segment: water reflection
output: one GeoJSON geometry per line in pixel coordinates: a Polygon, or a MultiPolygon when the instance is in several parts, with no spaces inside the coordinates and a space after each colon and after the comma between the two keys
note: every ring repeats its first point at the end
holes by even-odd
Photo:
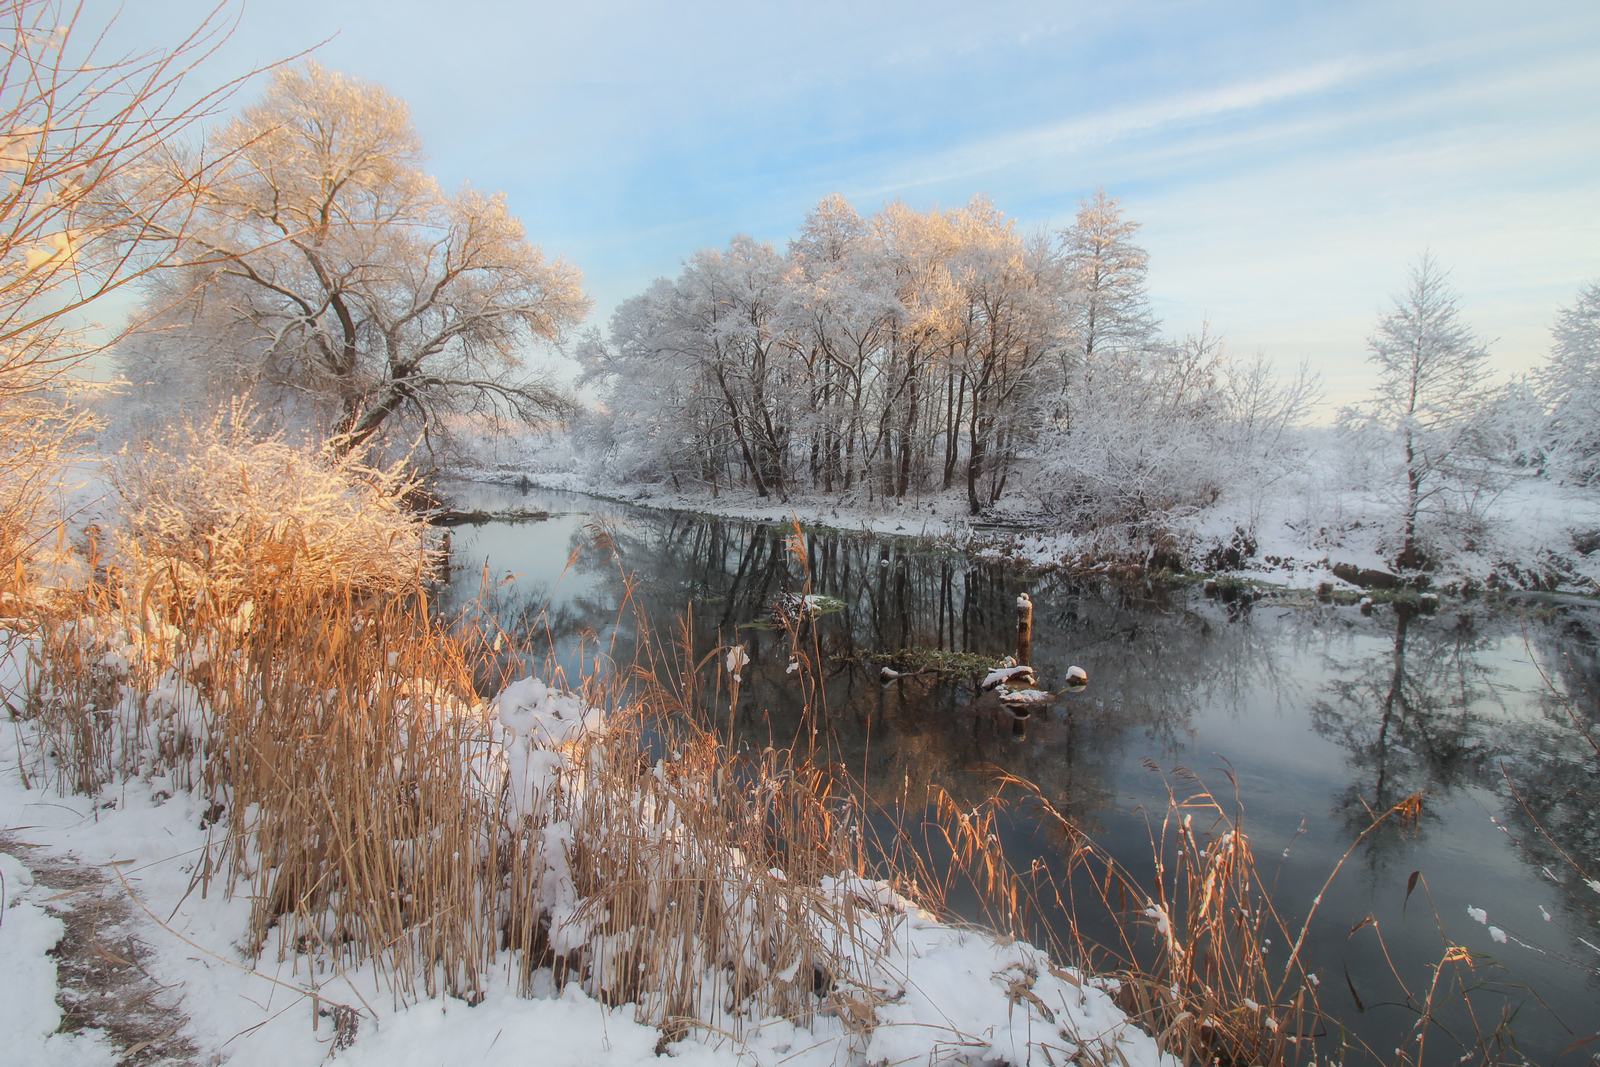
{"type": "MultiPolygon", "coordinates": [[[[1492,752],[1487,735],[1506,710],[1491,682],[1491,669],[1477,657],[1495,642],[1467,619],[1451,627],[1416,625],[1417,616],[1412,608],[1400,604],[1394,612],[1392,646],[1351,649],[1349,657],[1330,649],[1329,664],[1336,676],[1325,685],[1329,695],[1312,706],[1311,727],[1347,750],[1351,779],[1339,795],[1337,808],[1352,839],[1372,824],[1374,818],[1408,797],[1421,794],[1420,822],[1428,824],[1440,799],[1463,786],[1480,782],[1492,752]]],[[[1405,820],[1387,820],[1367,842],[1368,858],[1379,863],[1409,831],[1405,820]]]]}
{"type": "MultiPolygon", "coordinates": [[[[561,494],[532,494],[552,515],[546,522],[456,532],[459,571],[444,600],[458,610],[481,594],[485,563],[493,589],[478,605],[509,631],[542,637],[552,661],[574,678],[598,658],[621,668],[634,663],[643,641],[658,653],[669,644],[677,618],[692,618],[692,660],[737,642],[748,652],[737,709],[706,705],[737,747],[814,745],[857,777],[880,805],[917,807],[932,785],[967,809],[995,793],[994,767],[1036,783],[1056,807],[1132,867],[1149,858],[1141,808],[1164,806],[1164,783],[1143,766],[1195,768],[1216,785],[1232,774],[1261,857],[1294,847],[1279,883],[1286,920],[1297,923],[1337,858],[1371,823],[1371,815],[1420,790],[1424,804],[1415,830],[1389,823],[1362,842],[1359,877],[1319,912],[1306,947],[1325,971],[1324,999],[1378,1047],[1394,1048],[1415,1015],[1357,1009],[1401,996],[1386,986],[1383,954],[1348,931],[1366,914],[1377,918],[1402,969],[1416,974],[1440,958],[1441,931],[1405,912],[1406,876],[1422,870],[1448,935],[1476,949],[1506,951],[1466,917],[1466,906],[1485,908],[1507,929],[1524,922],[1554,956],[1522,951],[1517,972],[1567,1020],[1600,1015],[1592,964],[1579,938],[1542,924],[1543,907],[1576,932],[1595,928],[1585,878],[1600,878],[1593,700],[1564,704],[1535,668],[1541,665],[1561,692],[1593,691],[1600,672],[1592,610],[1504,612],[1473,605],[1433,617],[1382,606],[1368,619],[1351,607],[1205,598],[1198,590],[1110,588],[1061,576],[1028,577],[921,542],[803,530],[796,553],[791,525],[644,512],[561,494]],[[983,708],[969,681],[922,674],[885,684],[870,653],[913,648],[1003,656],[1014,649],[1017,593],[1026,591],[1034,602],[1033,658],[1042,686],[1061,690],[1068,665],[1087,667],[1093,684],[1033,714],[1020,735],[1009,718],[983,708]],[[841,602],[801,633],[823,711],[808,718],[808,696],[789,667],[795,644],[769,611],[781,596],[808,590],[841,602]]],[[[1519,1021],[1523,1052],[1545,1061],[1574,1037],[1543,1017],[1519,1021]]],[[[1021,823],[1003,829],[1014,862],[1059,862],[1048,837],[1021,823]]],[[[495,506],[490,492],[469,506],[495,506]]]]}

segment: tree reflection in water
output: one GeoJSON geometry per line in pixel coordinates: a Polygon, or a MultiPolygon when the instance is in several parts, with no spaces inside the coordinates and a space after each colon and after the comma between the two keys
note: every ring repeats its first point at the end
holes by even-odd
{"type": "Polygon", "coordinates": [[[1392,647],[1346,660],[1332,649],[1327,653],[1338,677],[1312,709],[1312,728],[1345,748],[1352,778],[1335,803],[1351,839],[1368,826],[1373,816],[1415,792],[1423,796],[1421,824],[1413,833],[1397,822],[1369,836],[1368,863],[1381,868],[1415,834],[1427,834],[1440,805],[1457,803],[1465,790],[1474,787],[1502,798],[1496,816],[1513,834],[1526,858],[1568,888],[1574,901],[1582,901],[1580,871],[1600,874],[1600,795],[1594,786],[1600,767],[1591,683],[1596,662],[1593,617],[1589,611],[1565,615],[1553,625],[1523,613],[1462,612],[1452,621],[1423,619],[1403,605],[1395,606],[1392,647]],[[1512,685],[1502,678],[1489,652],[1524,643],[1530,663],[1546,676],[1527,679],[1537,685],[1512,685]]]}
{"type": "MultiPolygon", "coordinates": [[[[1348,750],[1352,779],[1335,802],[1352,839],[1366,829],[1378,815],[1419,790],[1423,797],[1421,826],[1434,819],[1433,805],[1460,785],[1480,783],[1491,751],[1487,738],[1499,716],[1485,714],[1482,704],[1499,704],[1489,673],[1474,656],[1495,642],[1468,622],[1449,628],[1413,625],[1416,615],[1412,607],[1396,605],[1392,650],[1342,662],[1330,652],[1337,678],[1329,684],[1330,696],[1312,706],[1312,728],[1348,750]]],[[[1379,865],[1411,831],[1393,819],[1368,838],[1367,857],[1379,865]]]]}
{"type": "MultiPolygon", "coordinates": [[[[1394,932],[1402,926],[1406,874],[1461,880],[1458,836],[1484,803],[1504,831],[1478,864],[1479,892],[1510,901],[1555,877],[1565,891],[1560,920],[1594,929],[1584,878],[1600,878],[1600,805],[1593,700],[1581,697],[1571,711],[1527,664],[1540,663],[1562,692],[1594,691],[1600,670],[1592,611],[1565,608],[1554,618],[1471,606],[1433,617],[1382,606],[1370,620],[1347,608],[1210,601],[1191,589],[1119,588],[1056,575],[1028,576],[922,542],[807,530],[803,537],[809,574],[785,546],[791,525],[590,507],[574,510],[560,542],[540,531],[542,558],[494,560],[494,572],[527,572],[485,604],[501,627],[537,640],[573,677],[582,661],[631,666],[647,619],[660,644],[687,610],[694,623],[694,660],[735,641],[749,652],[737,709],[705,706],[736,747],[811,747],[863,784],[871,800],[912,820],[933,787],[966,811],[995,795],[995,768],[1036,783],[1058,810],[1132,864],[1148,848],[1137,803],[1155,799],[1141,760],[1206,769],[1211,752],[1236,760],[1257,846],[1272,851],[1293,845],[1303,816],[1308,836],[1280,886],[1291,911],[1315,894],[1331,863],[1379,812],[1419,789],[1426,799],[1416,831],[1385,824],[1362,844],[1367,886],[1344,882],[1339,906],[1326,908],[1307,946],[1331,961],[1324,995],[1344,1012],[1341,958],[1360,984],[1385,963],[1346,935],[1367,908],[1394,932]],[[1058,690],[1069,664],[1088,667],[1093,683],[1033,716],[1020,737],[1006,720],[974,711],[972,683],[924,674],[885,684],[866,655],[910,647],[1003,656],[1014,649],[1016,595],[1025,590],[1035,602],[1033,656],[1043,685],[1058,690]],[[789,665],[792,644],[767,611],[780,595],[805,590],[838,599],[843,607],[805,628],[804,647],[817,653],[819,712],[814,720],[789,665]],[[1516,882],[1518,863],[1538,880],[1516,882]]],[[[1060,866],[1051,839],[1019,817],[999,829],[1014,864],[1060,866]]],[[[1409,969],[1438,959],[1439,932],[1414,923],[1399,951],[1409,969]]],[[[1596,999],[1575,990],[1570,967],[1553,979],[1568,1008],[1596,999]]],[[[444,599],[458,605],[476,592],[479,574],[468,570],[444,599]]],[[[1545,1046],[1530,1027],[1524,1049],[1545,1046]]]]}
{"type": "MultiPolygon", "coordinates": [[[[1282,673],[1269,644],[1248,628],[1228,628],[1185,607],[1182,591],[1099,587],[1062,576],[1023,577],[1002,565],[978,563],[917,543],[810,530],[804,533],[809,576],[784,545],[792,526],[721,521],[681,515],[618,523],[608,534],[621,563],[574,535],[575,569],[602,582],[607,593],[584,598],[619,603],[624,593],[657,628],[692,608],[696,661],[719,645],[740,642],[749,652],[733,739],[756,747],[812,744],[802,691],[788,672],[791,638],[772,623],[768,608],[781,594],[806,590],[840,600],[842,609],[819,619],[804,639],[820,653],[823,716],[815,742],[825,758],[839,762],[865,785],[872,800],[891,805],[935,785],[968,808],[994,795],[993,767],[1037,783],[1056,806],[1092,831],[1115,795],[1112,782],[1132,737],[1142,750],[1176,751],[1188,742],[1192,711],[1199,703],[1238,702],[1241,685],[1271,685],[1282,673]],[[974,711],[971,679],[925,674],[886,684],[868,654],[910,648],[977,653],[998,658],[1014,651],[1017,593],[1031,592],[1036,606],[1033,657],[1044,687],[1060,690],[1067,667],[1080,661],[1111,665],[1084,694],[1065,695],[1056,706],[1033,717],[1020,737],[1009,719],[974,711]],[[648,574],[630,587],[627,574],[648,574]]],[[[524,610],[534,629],[572,636],[575,617],[564,609],[545,618],[524,610]]]]}

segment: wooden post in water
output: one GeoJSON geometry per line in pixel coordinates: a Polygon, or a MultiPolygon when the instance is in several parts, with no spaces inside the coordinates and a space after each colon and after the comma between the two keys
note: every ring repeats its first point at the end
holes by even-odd
{"type": "Polygon", "coordinates": [[[1031,640],[1033,607],[1029,594],[1023,593],[1017,597],[1018,622],[1017,627],[1017,650],[1016,657],[1018,665],[1031,665],[1031,640]]]}

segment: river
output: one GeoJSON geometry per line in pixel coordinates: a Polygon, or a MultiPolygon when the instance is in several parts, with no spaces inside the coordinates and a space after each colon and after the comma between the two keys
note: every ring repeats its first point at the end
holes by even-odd
{"type": "MultiPolygon", "coordinates": [[[[1509,1029],[1528,1062],[1551,1063],[1569,1043],[1600,1030],[1600,887],[1599,792],[1594,693],[1600,693],[1600,610],[1583,606],[1446,602],[1435,614],[1320,603],[1310,597],[1225,600],[1192,586],[1126,588],[975,563],[941,544],[808,529],[802,566],[776,505],[769,523],[644,510],[580,495],[469,484],[448,493],[458,507],[543,511],[544,519],[461,526],[452,530],[453,576],[442,597],[446,611],[486,611],[508,630],[543,635],[555,664],[574,677],[600,662],[632,662],[642,616],[662,642],[688,611],[697,636],[696,654],[737,641],[748,653],[738,709],[722,727],[735,745],[789,747],[818,724],[804,717],[787,636],[770,621],[769,604],[804,587],[840,602],[814,624],[822,669],[826,757],[842,762],[889,811],[930,784],[968,808],[995,794],[995,767],[1034,783],[1049,802],[1133,871],[1151,868],[1149,822],[1165,813],[1169,787],[1190,794],[1201,781],[1233,812],[1236,804],[1279,913],[1297,931],[1329,873],[1379,811],[1421,789],[1424,800],[1413,826],[1393,819],[1365,837],[1322,898],[1303,949],[1326,1011],[1386,1056],[1409,1038],[1435,967],[1453,943],[1474,955],[1443,970],[1469,986],[1478,1024],[1467,1021],[1460,995],[1439,1012],[1443,1025],[1465,1033],[1493,1031],[1502,1010],[1518,1012],[1509,1029]],[[1016,647],[1016,596],[1027,591],[1034,603],[1033,661],[1045,687],[1061,691],[1068,666],[1082,666],[1092,682],[1018,722],[974,707],[972,685],[927,673],[887,683],[866,654],[914,647],[1002,656],[1016,647]]],[[[1018,808],[998,826],[1012,865],[1065,870],[1060,835],[1018,808]]],[[[1465,1051],[1434,1027],[1428,1061],[1457,1063],[1465,1051]]],[[[1319,1052],[1337,1053],[1335,1033],[1319,1039],[1319,1052]]],[[[1087,934],[1108,934],[1097,919],[1082,918],[1087,934]]]]}

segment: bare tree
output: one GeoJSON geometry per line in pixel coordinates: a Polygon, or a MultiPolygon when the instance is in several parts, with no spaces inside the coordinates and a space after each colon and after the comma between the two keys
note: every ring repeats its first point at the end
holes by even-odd
{"type": "MultiPolygon", "coordinates": [[[[361,445],[398,412],[413,416],[426,428],[445,412],[493,410],[532,420],[565,414],[570,402],[550,383],[521,376],[525,348],[538,340],[554,340],[589,311],[579,272],[563,260],[548,261],[508,210],[503,196],[466,190],[446,195],[422,169],[423,154],[405,104],[379,87],[308,64],[279,72],[261,102],[247,109],[218,136],[215,170],[191,226],[168,234],[178,252],[198,273],[198,295],[182,306],[190,344],[221,341],[222,369],[241,380],[309,394],[333,408],[331,429],[347,449],[361,445]]],[[[168,224],[160,214],[138,220],[147,230],[160,231],[168,224]]]]}
{"type": "Polygon", "coordinates": [[[167,142],[215,111],[240,79],[196,95],[186,95],[185,79],[196,63],[213,53],[231,29],[217,10],[188,37],[169,48],[138,54],[111,54],[105,43],[107,25],[87,25],[82,6],[41,0],[13,0],[0,4],[8,46],[0,68],[0,328],[0,572],[9,581],[27,559],[39,535],[35,525],[43,487],[55,474],[61,446],[81,423],[57,395],[81,363],[116,339],[84,324],[87,314],[102,298],[166,265],[167,260],[126,227],[116,204],[135,203],[166,216],[171,230],[184,232],[195,195],[209,179],[204,169],[182,171],[182,181],[140,182],[130,175],[162,154],[167,142]]]}

